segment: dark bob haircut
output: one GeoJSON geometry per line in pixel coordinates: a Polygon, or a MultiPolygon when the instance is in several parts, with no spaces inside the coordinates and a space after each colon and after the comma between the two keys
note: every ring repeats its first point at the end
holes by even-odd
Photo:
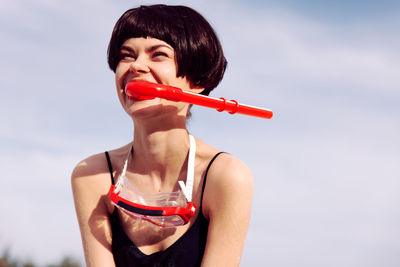
{"type": "Polygon", "coordinates": [[[115,71],[119,61],[120,49],[123,43],[129,38],[142,37],[150,37],[162,40],[174,47],[177,67],[177,77],[185,77],[191,82],[192,86],[204,87],[202,94],[207,95],[217,86],[222,79],[227,65],[219,39],[211,26],[202,15],[189,7],[183,6],[152,5],[150,6],[141,6],[137,8],[127,10],[119,19],[114,28],[108,48],[108,63],[111,70],[115,71]]]}

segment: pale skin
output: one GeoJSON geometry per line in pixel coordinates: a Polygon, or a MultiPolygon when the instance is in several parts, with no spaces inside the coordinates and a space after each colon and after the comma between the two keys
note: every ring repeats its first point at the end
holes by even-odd
{"type": "MultiPolygon", "coordinates": [[[[145,193],[169,192],[179,190],[178,179],[185,181],[186,175],[187,154],[189,147],[189,139],[186,127],[186,116],[188,109],[188,104],[169,101],[160,99],[137,101],[129,99],[124,93],[125,83],[137,79],[174,86],[195,93],[201,92],[204,88],[193,87],[186,78],[176,77],[175,53],[173,48],[163,41],[151,37],[146,38],[131,38],[125,41],[121,50],[122,58],[117,67],[115,76],[117,93],[122,106],[134,123],[133,141],[123,147],[110,151],[110,155],[115,179],[117,179],[132,145],[134,152],[129,161],[127,178],[145,193]]],[[[196,138],[196,155],[193,200],[197,207],[202,207],[202,211],[209,224],[206,247],[201,266],[239,266],[249,224],[253,191],[253,181],[251,173],[247,166],[232,155],[225,153],[220,155],[213,163],[208,174],[203,199],[201,204],[201,191],[205,170],[212,157],[219,151],[196,138]]],[[[111,181],[104,152],[81,161],[74,170],[72,176],[72,186],[77,216],[80,228],[85,257],[87,266],[115,266],[111,249],[112,236],[109,218],[114,209],[107,196],[111,181]]],[[[186,232],[198,217],[199,209],[188,224],[171,229],[162,229],[146,224],[136,222],[126,215],[120,212],[121,226],[128,236],[143,253],[150,254],[168,248],[186,232]]]]}

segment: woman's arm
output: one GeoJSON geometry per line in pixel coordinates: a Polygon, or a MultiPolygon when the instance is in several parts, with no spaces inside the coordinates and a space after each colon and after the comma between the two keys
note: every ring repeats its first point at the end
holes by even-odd
{"type": "Polygon", "coordinates": [[[107,165],[103,155],[97,155],[83,161],[77,165],[72,174],[71,182],[76,212],[80,229],[86,264],[88,267],[115,266],[111,249],[111,227],[109,219],[109,213],[107,205],[107,192],[110,185],[110,180],[108,171],[103,167],[107,165]]]}
{"type": "Polygon", "coordinates": [[[209,224],[207,242],[202,264],[203,267],[212,266],[239,266],[250,219],[253,191],[253,181],[251,173],[246,165],[231,155],[227,154],[222,154],[214,163],[210,169],[205,188],[203,200],[203,209],[205,217],[209,219],[209,224]]]}

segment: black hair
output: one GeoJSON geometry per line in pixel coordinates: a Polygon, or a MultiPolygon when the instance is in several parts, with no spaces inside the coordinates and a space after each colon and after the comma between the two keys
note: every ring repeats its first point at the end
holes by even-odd
{"type": "Polygon", "coordinates": [[[207,95],[217,86],[222,79],[227,65],[219,39],[210,24],[206,21],[204,17],[191,8],[184,6],[152,5],[150,6],[142,6],[127,10],[118,20],[114,28],[108,48],[108,63],[111,70],[115,71],[119,61],[120,49],[123,43],[129,38],[142,37],[151,37],[164,41],[173,47],[175,51],[177,70],[177,77],[185,77],[191,82],[192,86],[204,87],[202,94],[207,95]]]}

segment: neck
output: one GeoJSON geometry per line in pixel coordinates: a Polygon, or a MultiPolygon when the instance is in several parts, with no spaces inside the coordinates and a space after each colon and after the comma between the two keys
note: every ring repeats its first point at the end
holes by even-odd
{"type": "Polygon", "coordinates": [[[159,129],[155,131],[152,127],[148,128],[139,127],[135,124],[134,132],[133,151],[134,151],[132,163],[133,168],[140,173],[148,175],[161,183],[170,183],[175,184],[177,180],[184,170],[186,174],[186,166],[185,164],[189,147],[189,140],[188,133],[185,127],[179,128],[174,128],[161,130],[159,129]]]}

